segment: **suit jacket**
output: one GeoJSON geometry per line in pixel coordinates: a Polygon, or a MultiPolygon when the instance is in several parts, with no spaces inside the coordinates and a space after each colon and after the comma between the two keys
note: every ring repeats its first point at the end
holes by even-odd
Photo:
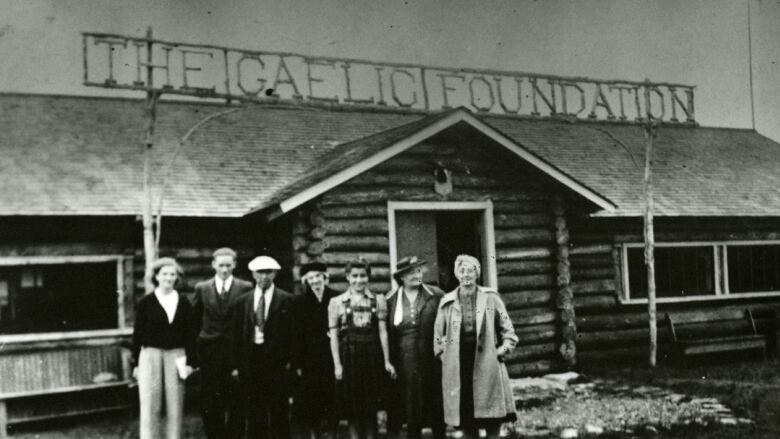
{"type": "Polygon", "coordinates": [[[206,341],[217,340],[228,344],[232,329],[229,313],[230,309],[237,300],[245,294],[252,291],[253,285],[249,282],[234,277],[229,290],[225,293],[227,297],[221,298],[216,288],[216,282],[214,278],[195,284],[195,293],[193,299],[193,310],[199,338],[206,341]]]}
{"type": "MultiPolygon", "coordinates": [[[[281,373],[292,360],[294,337],[293,330],[294,308],[295,296],[275,286],[264,327],[264,345],[269,362],[278,367],[277,372],[281,373]]],[[[231,309],[233,326],[232,331],[232,339],[231,360],[232,368],[239,370],[239,377],[247,378],[252,367],[252,349],[254,345],[255,324],[254,315],[254,295],[253,290],[238,299],[231,309]]]]}

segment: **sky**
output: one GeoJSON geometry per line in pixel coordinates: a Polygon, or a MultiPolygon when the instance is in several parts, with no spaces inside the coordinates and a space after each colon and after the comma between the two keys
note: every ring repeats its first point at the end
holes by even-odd
{"type": "Polygon", "coordinates": [[[150,25],[156,38],[195,43],[207,43],[239,48],[443,66],[483,68],[607,79],[684,83],[695,86],[696,120],[704,126],[752,128],[748,47],[748,2],[751,10],[755,127],[761,133],[780,142],[780,0],[505,0],[383,0],[233,0],[228,2],[205,0],[136,1],[92,0],[0,0],[0,91],[53,94],[135,96],[140,94],[82,86],[81,32],[105,32],[142,36],[150,25]]]}

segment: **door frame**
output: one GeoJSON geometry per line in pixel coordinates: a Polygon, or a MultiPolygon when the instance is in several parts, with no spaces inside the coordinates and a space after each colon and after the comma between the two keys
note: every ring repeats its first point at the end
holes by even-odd
{"type": "MultiPolygon", "coordinates": [[[[394,271],[398,260],[396,234],[396,223],[395,212],[399,210],[426,211],[462,211],[481,212],[479,224],[483,232],[481,236],[482,263],[482,275],[486,286],[494,289],[498,288],[495,242],[495,234],[493,214],[493,204],[490,200],[482,201],[455,202],[447,201],[438,202],[434,201],[387,201],[389,243],[390,271],[394,271]]],[[[399,287],[391,275],[392,291],[399,287]]]]}

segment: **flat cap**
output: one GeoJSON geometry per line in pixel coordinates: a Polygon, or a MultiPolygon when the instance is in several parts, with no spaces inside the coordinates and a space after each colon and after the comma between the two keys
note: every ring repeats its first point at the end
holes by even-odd
{"type": "Polygon", "coordinates": [[[258,256],[251,261],[248,265],[249,271],[272,270],[279,270],[282,268],[277,261],[273,258],[269,256],[258,256]]]}

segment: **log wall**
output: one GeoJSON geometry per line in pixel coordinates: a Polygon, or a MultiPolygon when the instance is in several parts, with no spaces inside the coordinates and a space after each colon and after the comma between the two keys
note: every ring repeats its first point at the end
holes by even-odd
{"type": "MultiPolygon", "coordinates": [[[[555,188],[501,147],[482,144],[465,144],[450,140],[436,143],[436,139],[414,147],[329,191],[291,214],[295,218],[293,244],[296,266],[314,260],[327,262],[331,278],[331,286],[342,291],[347,288],[344,276],[345,262],[361,256],[372,264],[371,290],[385,293],[391,286],[387,201],[478,201],[491,200],[493,204],[499,290],[507,306],[520,339],[519,346],[507,360],[511,375],[542,373],[565,366],[560,351],[562,338],[558,329],[561,310],[555,306],[559,288],[569,288],[558,283],[557,269],[561,258],[565,258],[556,242],[556,233],[561,240],[565,231],[565,221],[556,226],[551,188],[555,188]],[[451,171],[453,191],[445,196],[434,192],[434,171],[437,164],[451,171]]],[[[573,309],[567,305],[571,321],[573,329],[573,309]]],[[[573,347],[574,334],[570,333],[569,346],[573,347]]]]}
{"type": "MultiPolygon", "coordinates": [[[[571,279],[576,311],[578,363],[584,367],[622,362],[646,365],[648,348],[647,304],[622,304],[622,267],[620,245],[624,243],[642,243],[642,220],[584,220],[580,219],[570,220],[571,247],[570,251],[571,279]]],[[[748,308],[753,312],[759,331],[768,333],[770,344],[776,342],[776,317],[780,315],[780,297],[744,298],[735,295],[726,299],[691,301],[683,303],[657,303],[658,349],[659,362],[665,362],[670,352],[670,335],[664,321],[665,314],[696,314],[702,322],[701,327],[691,329],[709,333],[715,330],[728,328],[705,323],[714,319],[716,315],[732,311],[737,314],[748,308]]],[[[780,222],[769,220],[730,219],[679,219],[657,218],[655,228],[656,242],[767,240],[780,238],[780,222]]]]}

